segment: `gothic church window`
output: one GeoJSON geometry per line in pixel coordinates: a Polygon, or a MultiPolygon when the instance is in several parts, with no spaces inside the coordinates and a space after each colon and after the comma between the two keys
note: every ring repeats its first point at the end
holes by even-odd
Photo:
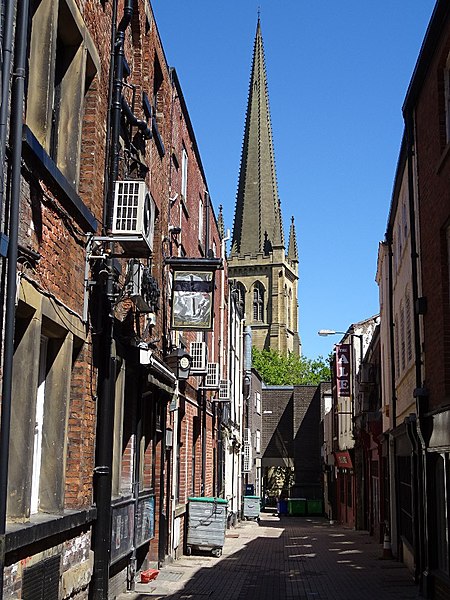
{"type": "Polygon", "coordinates": [[[237,282],[235,288],[237,297],[237,301],[242,310],[245,310],[245,299],[246,291],[245,287],[241,282],[237,282]]]}
{"type": "Polygon", "coordinates": [[[264,322],[264,288],[260,282],[255,282],[253,290],[253,320],[255,321],[264,322]]]}

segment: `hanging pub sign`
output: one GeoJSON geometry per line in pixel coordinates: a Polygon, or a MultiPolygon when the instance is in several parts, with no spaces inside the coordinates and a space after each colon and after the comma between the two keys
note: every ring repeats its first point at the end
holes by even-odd
{"type": "Polygon", "coordinates": [[[213,326],[214,305],[215,272],[222,264],[220,259],[190,259],[176,258],[165,260],[172,268],[172,299],[171,328],[177,330],[211,330],[213,326]]]}
{"type": "Polygon", "coordinates": [[[337,392],[338,397],[347,397],[351,396],[350,373],[351,345],[349,344],[338,344],[336,347],[336,370],[337,392]]]}

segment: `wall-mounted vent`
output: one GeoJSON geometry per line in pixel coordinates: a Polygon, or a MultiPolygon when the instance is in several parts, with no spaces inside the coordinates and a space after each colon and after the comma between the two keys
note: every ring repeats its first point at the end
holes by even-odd
{"type": "Polygon", "coordinates": [[[138,311],[148,313],[155,312],[155,308],[150,301],[149,294],[147,289],[150,276],[149,272],[149,268],[144,266],[140,261],[135,259],[129,261],[128,266],[127,282],[126,289],[129,296],[134,302],[138,311]]]}
{"type": "Polygon", "coordinates": [[[375,384],[375,366],[370,363],[363,363],[360,368],[359,377],[359,382],[362,384],[375,384]]]}
{"type": "Polygon", "coordinates": [[[58,600],[59,596],[60,564],[60,556],[55,556],[39,562],[32,566],[24,569],[23,574],[22,593],[21,597],[26,600],[58,600]]]}

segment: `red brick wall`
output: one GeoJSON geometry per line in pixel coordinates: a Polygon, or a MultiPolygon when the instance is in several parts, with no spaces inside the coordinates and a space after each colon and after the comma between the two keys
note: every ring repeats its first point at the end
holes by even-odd
{"type": "Polygon", "coordinates": [[[423,318],[424,328],[424,348],[426,355],[426,386],[430,392],[430,410],[442,404],[448,404],[450,393],[450,335],[449,270],[445,232],[445,227],[449,225],[450,213],[450,155],[445,140],[444,69],[450,49],[450,25],[447,24],[424,83],[416,108],[417,146],[420,234],[420,249],[422,268],[423,293],[427,299],[427,312],[423,318]]]}

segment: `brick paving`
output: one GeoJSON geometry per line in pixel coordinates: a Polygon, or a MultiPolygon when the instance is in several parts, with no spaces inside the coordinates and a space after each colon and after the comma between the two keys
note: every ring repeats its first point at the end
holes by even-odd
{"type": "Polygon", "coordinates": [[[419,597],[418,591],[407,568],[395,560],[382,560],[382,546],[376,543],[367,533],[354,531],[330,524],[327,520],[298,517],[279,517],[262,512],[260,526],[255,522],[241,522],[236,528],[228,530],[222,556],[217,559],[205,553],[199,553],[184,557],[161,570],[156,580],[146,584],[136,584],[136,592],[121,595],[119,600],[135,600],[147,598],[171,600],[254,600],[391,600],[408,600],[419,597]]]}

